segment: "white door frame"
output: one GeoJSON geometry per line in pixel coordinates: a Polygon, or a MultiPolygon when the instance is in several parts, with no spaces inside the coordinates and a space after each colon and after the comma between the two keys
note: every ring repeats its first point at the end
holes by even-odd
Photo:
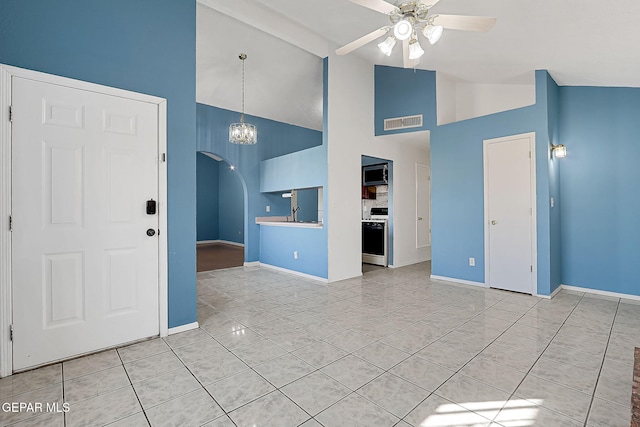
{"type": "Polygon", "coordinates": [[[13,76],[89,91],[158,105],[158,162],[159,248],[158,258],[159,262],[159,336],[168,336],[168,299],[167,214],[167,169],[166,165],[167,121],[167,99],[91,83],[0,64],[0,377],[11,375],[13,371],[12,344],[10,337],[10,326],[12,322],[11,243],[11,233],[9,229],[9,217],[12,211],[11,198],[12,185],[11,128],[9,118],[12,93],[11,81],[13,76]]]}
{"type": "Polygon", "coordinates": [[[488,144],[502,142],[516,139],[525,138],[529,139],[531,182],[530,192],[532,213],[531,216],[531,242],[532,257],[531,261],[532,269],[532,279],[531,287],[533,296],[537,296],[537,220],[536,197],[536,149],[535,132],[520,134],[497,138],[489,139],[483,141],[483,165],[484,187],[484,238],[485,268],[485,286],[489,288],[490,284],[489,266],[490,262],[489,242],[490,224],[488,206],[488,167],[487,148],[488,144]]]}
{"type": "Polygon", "coordinates": [[[422,164],[415,162],[415,178],[416,192],[415,196],[416,198],[416,249],[423,248],[431,246],[431,188],[430,169],[429,165],[422,164]],[[421,245],[419,243],[417,219],[418,217],[418,198],[420,197],[418,193],[419,188],[418,173],[419,168],[426,168],[428,175],[427,186],[429,189],[429,198],[427,202],[428,208],[427,206],[429,217],[427,218],[428,226],[428,243],[421,245]]]}

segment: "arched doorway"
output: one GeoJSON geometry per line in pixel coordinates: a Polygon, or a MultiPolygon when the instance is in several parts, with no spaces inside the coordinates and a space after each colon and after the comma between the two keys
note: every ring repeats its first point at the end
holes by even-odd
{"type": "Polygon", "coordinates": [[[220,157],[211,153],[198,152],[196,162],[196,209],[197,271],[201,272],[243,266],[245,257],[244,251],[245,239],[245,190],[242,179],[233,166],[220,157]]]}

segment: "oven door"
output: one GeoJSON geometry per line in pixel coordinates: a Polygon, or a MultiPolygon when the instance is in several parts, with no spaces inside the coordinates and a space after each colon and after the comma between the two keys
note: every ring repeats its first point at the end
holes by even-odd
{"type": "Polygon", "coordinates": [[[385,222],[362,222],[362,253],[384,256],[385,254],[385,222]]]}

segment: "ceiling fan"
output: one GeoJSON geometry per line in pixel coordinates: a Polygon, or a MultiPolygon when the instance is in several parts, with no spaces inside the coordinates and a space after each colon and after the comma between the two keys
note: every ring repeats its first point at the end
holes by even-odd
{"type": "Polygon", "coordinates": [[[424,53],[418,39],[418,34],[422,33],[432,45],[440,39],[444,29],[483,32],[489,31],[496,23],[496,17],[433,14],[429,13],[431,8],[441,0],[412,0],[403,2],[397,6],[383,0],[349,0],[352,2],[389,16],[391,24],[380,28],[336,50],[336,54],[345,55],[384,35],[391,33],[384,41],[377,45],[385,55],[390,56],[393,48],[398,40],[403,41],[403,64],[405,68],[415,67],[419,63],[419,59],[424,53]]]}

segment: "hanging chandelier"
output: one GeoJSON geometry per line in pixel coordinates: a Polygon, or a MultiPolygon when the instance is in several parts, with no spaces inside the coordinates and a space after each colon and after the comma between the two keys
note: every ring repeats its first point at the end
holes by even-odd
{"type": "Polygon", "coordinates": [[[234,123],[229,126],[229,142],[234,144],[247,145],[252,145],[257,143],[257,130],[256,126],[245,122],[244,119],[244,97],[245,75],[244,62],[247,58],[247,54],[241,53],[238,58],[242,61],[242,110],[240,123],[234,123]]]}

